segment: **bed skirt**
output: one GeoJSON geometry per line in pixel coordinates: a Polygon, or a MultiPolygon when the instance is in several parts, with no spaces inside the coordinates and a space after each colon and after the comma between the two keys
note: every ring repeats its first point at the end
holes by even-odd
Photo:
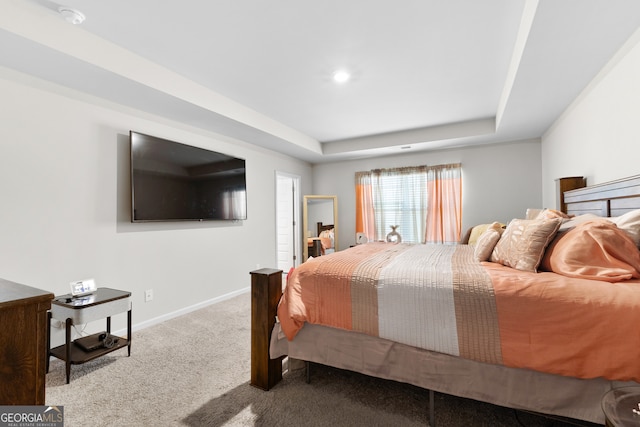
{"type": "Polygon", "coordinates": [[[271,337],[270,357],[275,358],[286,355],[292,358],[309,361],[385,379],[395,380],[438,392],[481,401],[506,407],[565,417],[603,424],[605,420],[600,403],[602,396],[611,389],[638,383],[611,381],[600,378],[587,380],[483,363],[420,349],[371,336],[307,323],[290,343],[280,328],[280,324],[276,323],[271,337]]]}

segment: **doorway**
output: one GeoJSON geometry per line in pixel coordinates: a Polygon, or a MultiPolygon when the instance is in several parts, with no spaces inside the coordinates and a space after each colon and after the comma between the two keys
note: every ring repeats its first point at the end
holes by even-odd
{"type": "Polygon", "coordinates": [[[282,270],[286,274],[291,268],[299,265],[302,256],[300,248],[300,208],[300,197],[299,193],[300,181],[300,177],[282,172],[276,171],[276,244],[277,268],[282,270]]]}

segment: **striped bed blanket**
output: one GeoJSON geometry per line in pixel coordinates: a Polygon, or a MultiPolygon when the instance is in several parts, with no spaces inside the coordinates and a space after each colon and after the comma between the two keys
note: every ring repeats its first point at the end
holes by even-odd
{"type": "Polygon", "coordinates": [[[480,263],[473,261],[473,248],[465,245],[420,245],[374,243],[354,247],[338,256],[315,258],[302,266],[289,277],[287,290],[279,309],[279,316],[285,333],[290,340],[305,321],[365,333],[416,347],[490,363],[501,363],[500,343],[495,300],[490,277],[480,263]],[[298,296],[297,303],[290,304],[293,295],[298,296]],[[289,305],[289,315],[281,315],[289,305]],[[293,319],[291,326],[283,319],[293,319]]]}
{"type": "Polygon", "coordinates": [[[287,279],[287,285],[278,307],[278,319],[287,338],[291,341],[306,322],[362,333],[420,348],[482,362],[584,378],[603,377],[614,380],[640,380],[640,328],[623,325],[640,325],[640,284],[636,281],[614,284],[582,279],[572,279],[552,273],[528,273],[491,263],[481,263],[475,260],[472,245],[426,245],[370,243],[310,260],[294,270],[287,279]]]}

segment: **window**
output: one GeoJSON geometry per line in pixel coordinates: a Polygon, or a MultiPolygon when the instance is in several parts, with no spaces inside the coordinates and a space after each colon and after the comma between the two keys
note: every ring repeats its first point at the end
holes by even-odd
{"type": "Polygon", "coordinates": [[[461,164],[451,164],[430,167],[426,166],[381,169],[356,173],[356,232],[363,232],[369,240],[385,240],[387,233],[391,231],[391,226],[398,226],[397,230],[403,242],[416,243],[432,242],[437,243],[450,243],[459,241],[461,225],[461,164]]]}

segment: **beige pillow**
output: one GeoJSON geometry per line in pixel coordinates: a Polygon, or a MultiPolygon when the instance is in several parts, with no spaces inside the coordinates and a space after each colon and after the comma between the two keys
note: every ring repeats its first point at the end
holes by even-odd
{"type": "Polygon", "coordinates": [[[625,231],[633,240],[636,246],[640,247],[640,210],[634,210],[617,217],[606,218],[618,226],[617,227],[625,231]]]}
{"type": "Polygon", "coordinates": [[[474,256],[479,261],[488,261],[490,258],[493,250],[500,238],[504,230],[499,222],[494,222],[490,227],[486,229],[482,235],[477,239],[474,250],[474,256]]]}
{"type": "Polygon", "coordinates": [[[536,272],[544,253],[545,249],[554,237],[562,223],[562,218],[555,218],[553,219],[539,219],[531,220],[513,219],[508,225],[505,231],[496,245],[491,255],[491,261],[523,271],[527,271],[536,272]]]}

